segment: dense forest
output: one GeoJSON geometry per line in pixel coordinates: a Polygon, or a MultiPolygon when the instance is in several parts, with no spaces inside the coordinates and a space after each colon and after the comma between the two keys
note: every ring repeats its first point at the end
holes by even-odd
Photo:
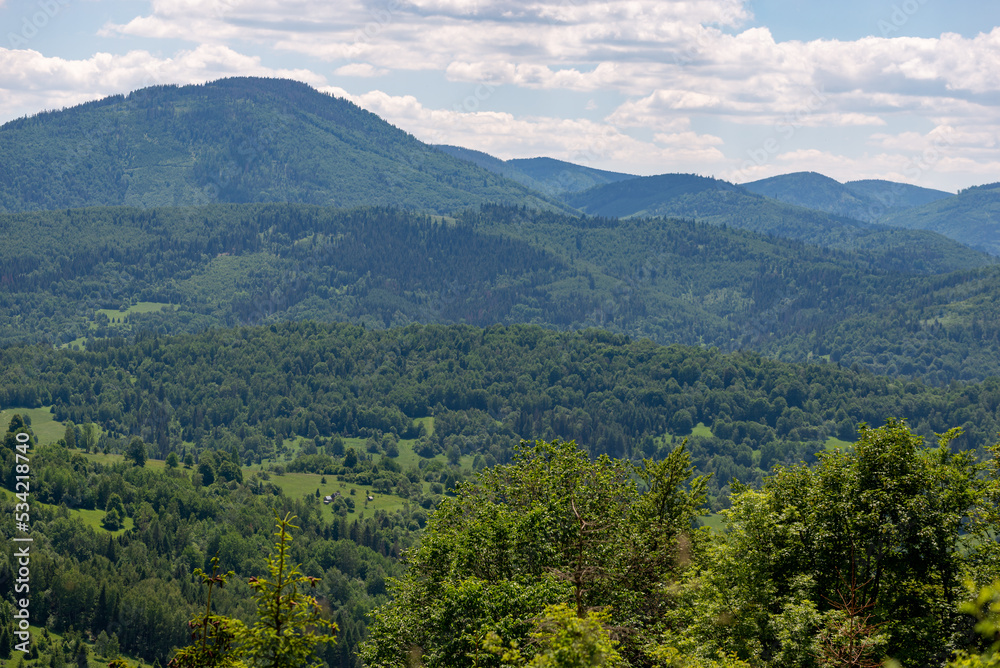
{"type": "Polygon", "coordinates": [[[230,202],[297,202],[338,206],[389,205],[442,213],[485,202],[503,202],[536,206],[560,206],[512,181],[437,150],[344,99],[334,98],[297,81],[239,76],[195,86],[156,86],[58,111],[44,112],[0,125],[0,211],[58,210],[73,207],[128,205],[144,207],[230,202]]]}
{"type": "MultiPolygon", "coordinates": [[[[854,448],[825,454],[815,464],[778,467],[758,489],[737,486],[724,535],[696,526],[706,500],[706,477],[697,477],[683,444],[659,459],[593,458],[572,442],[520,442],[509,464],[484,468],[473,484],[457,484],[429,515],[409,503],[396,513],[325,510],[317,494],[288,499],[262,471],[243,477],[231,451],[203,451],[198,467],[170,460],[156,471],[147,467],[139,438],[121,463],[100,464],[88,450],[31,444],[32,465],[41,471],[34,496],[31,614],[45,626],[30,650],[27,665],[88,665],[129,655],[157,665],[184,655],[197,666],[255,666],[253,639],[236,633],[212,657],[189,629],[212,626],[214,638],[261,619],[260,582],[276,572],[271,544],[275,517],[298,516],[282,557],[317,602],[316,617],[336,624],[335,639],[318,646],[312,665],[367,666],[681,666],[705,668],[877,666],[885,656],[909,665],[994,666],[996,647],[990,648],[1000,590],[978,589],[996,577],[999,480],[996,454],[979,464],[973,452],[953,452],[954,430],[931,449],[900,422],[863,429],[854,448]],[[121,513],[131,519],[131,529],[113,531],[87,526],[58,496],[68,489],[84,502],[105,507],[104,524],[121,513]],[[213,593],[203,572],[227,572],[213,593]]],[[[379,467],[348,449],[329,475],[349,479],[379,467]]],[[[10,468],[17,434],[31,434],[31,426],[15,415],[8,428],[0,456],[10,468]]],[[[0,605],[0,657],[11,656],[10,603],[0,605]]],[[[12,542],[0,576],[6,599],[12,591],[12,542]]],[[[14,495],[4,494],[4,532],[13,535],[14,495]]],[[[306,643],[319,630],[315,622],[285,631],[306,643]]]]}
{"type": "MultiPolygon", "coordinates": [[[[831,363],[787,364],[752,353],[723,354],[713,349],[659,345],[597,330],[563,334],[535,326],[476,328],[465,326],[416,326],[387,330],[367,330],[355,325],[286,324],[263,327],[213,330],[200,334],[97,342],[87,351],[54,350],[45,346],[18,346],[0,351],[0,405],[51,406],[56,420],[99,425],[108,448],[123,452],[131,435],[143,438],[156,458],[222,448],[244,466],[275,458],[286,439],[309,438],[331,456],[335,437],[372,438],[382,453],[384,437],[418,439],[415,448],[426,455],[478,455],[479,467],[508,462],[520,438],[572,438],[592,453],[632,459],[664,456],[676,438],[690,437],[688,446],[698,473],[711,473],[708,502],[715,509],[725,506],[731,480],[758,483],[773,464],[815,460],[816,453],[839,441],[853,441],[858,423],[880,424],[889,416],[907,419],[918,434],[930,438],[956,425],[966,431],[955,446],[980,452],[1000,434],[1000,381],[937,388],[916,381],[896,380],[831,363]],[[414,418],[435,417],[433,434],[420,433],[414,418]]],[[[406,472],[388,473],[383,485],[397,490],[406,472]]],[[[313,472],[322,473],[328,464],[319,460],[313,472]]],[[[413,488],[413,502],[421,503],[420,490],[413,488]]]]}
{"type": "Polygon", "coordinates": [[[1000,464],[1000,271],[991,234],[996,184],[958,194],[896,187],[888,228],[854,219],[881,203],[884,181],[841,184],[811,173],[757,183],[777,199],[694,174],[635,177],[542,158],[505,161],[457,147],[431,147],[354,105],[295,82],[244,77],[195,86],[159,86],[0,126],[0,525],[6,538],[31,533],[31,653],[14,651],[15,542],[0,565],[0,664],[28,668],[251,668],[528,667],[701,668],[1000,667],[1000,464]]]}
{"type": "MultiPolygon", "coordinates": [[[[329,645],[323,658],[329,666],[356,666],[355,646],[365,633],[367,611],[386,601],[385,578],[403,573],[398,558],[402,549],[412,544],[417,512],[424,521],[423,509],[413,507],[390,515],[382,511],[341,516],[325,513],[318,497],[288,498],[260,476],[225,478],[230,452],[212,451],[201,458],[200,470],[220,470],[221,476],[212,480],[188,466],[168,467],[158,472],[130,461],[104,465],[77,449],[68,449],[63,442],[32,449],[31,534],[34,540],[31,561],[30,614],[40,627],[29,658],[41,656],[48,661],[77,661],[75,654],[93,651],[108,660],[124,654],[164,666],[171,650],[185,645],[189,634],[187,623],[204,604],[204,593],[192,574],[195,567],[211,571],[211,557],[218,556],[223,571],[234,570],[241,578],[213,596],[213,604],[219,612],[247,619],[252,610],[248,579],[266,573],[267,546],[271,543],[274,512],[297,514],[300,527],[292,553],[307,575],[319,578],[318,594],[340,629],[338,645],[329,645]],[[112,531],[85,523],[70,508],[94,508],[130,518],[131,528],[112,531]],[[80,649],[80,640],[91,641],[93,649],[80,649]]],[[[8,540],[0,570],[0,587],[7,607],[12,599],[15,544],[8,540]]],[[[9,425],[2,456],[5,470],[14,470],[13,435],[32,431],[17,415],[9,425]]],[[[15,536],[13,483],[3,498],[3,535],[15,536]]],[[[11,657],[9,627],[0,632],[0,658],[11,657]]]]}
{"type": "Polygon", "coordinates": [[[936,246],[876,246],[849,253],[687,221],[583,218],[502,206],[487,206],[445,219],[382,208],[345,210],[295,205],[215,205],[204,207],[155,209],[101,208],[0,216],[0,228],[11,242],[0,249],[0,341],[87,345],[87,341],[150,331],[160,333],[193,332],[212,327],[290,320],[346,321],[378,328],[428,322],[465,323],[481,326],[529,322],[567,330],[596,327],[658,342],[716,346],[723,350],[754,349],[790,362],[821,358],[939,384],[960,380],[980,380],[1000,372],[995,316],[997,267],[983,267],[973,252],[951,254],[936,246]]]}

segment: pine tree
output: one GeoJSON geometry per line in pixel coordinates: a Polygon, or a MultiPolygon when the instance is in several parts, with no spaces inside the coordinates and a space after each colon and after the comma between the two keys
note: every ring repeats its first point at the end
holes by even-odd
{"type": "Polygon", "coordinates": [[[209,588],[205,613],[189,623],[195,644],[179,650],[167,668],[238,668],[249,666],[273,668],[312,667],[321,665],[316,654],[317,645],[332,642],[338,625],[323,618],[320,606],[313,597],[299,591],[305,584],[315,588],[318,578],[303,576],[298,567],[289,564],[290,529],[299,528],[291,522],[296,518],[287,513],[283,519],[276,514],[277,528],[274,554],[267,559],[270,578],[251,578],[248,582],[254,591],[257,608],[257,620],[249,627],[238,620],[211,614],[211,595],[213,587],[222,586],[233,573],[221,574],[217,572],[218,559],[213,557],[213,571],[210,576],[197,568],[195,572],[209,588]]]}

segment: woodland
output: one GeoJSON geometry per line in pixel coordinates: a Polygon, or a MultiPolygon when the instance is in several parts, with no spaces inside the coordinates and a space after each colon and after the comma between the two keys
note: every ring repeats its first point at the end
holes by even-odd
{"type": "Polygon", "coordinates": [[[0,663],[21,668],[476,667],[757,668],[1000,667],[1000,312],[1000,272],[994,228],[997,183],[950,193],[879,181],[840,183],[817,174],[793,174],[739,186],[689,173],[638,177],[542,158],[503,161],[465,148],[427,145],[357,106],[290,81],[235,77],[199,86],[158,86],[0,125],[0,520],[8,558],[0,562],[0,663]],[[17,651],[18,569],[13,538],[31,537],[30,650],[17,651]]]}

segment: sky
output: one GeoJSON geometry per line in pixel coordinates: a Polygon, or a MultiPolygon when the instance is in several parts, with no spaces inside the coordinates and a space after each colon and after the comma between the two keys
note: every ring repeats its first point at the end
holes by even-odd
{"type": "Polygon", "coordinates": [[[0,0],[0,122],[152,85],[199,83],[237,74],[292,78],[360,105],[426,142],[469,147],[504,159],[546,156],[593,167],[635,174],[693,173],[741,183],[785,173],[812,170],[843,181],[880,178],[949,191],[1000,180],[1000,2],[989,0],[340,0],[329,2],[258,0],[0,0]]]}

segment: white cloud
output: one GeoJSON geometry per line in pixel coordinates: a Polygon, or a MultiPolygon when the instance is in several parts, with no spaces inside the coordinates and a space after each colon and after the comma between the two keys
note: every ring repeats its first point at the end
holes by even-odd
{"type": "Polygon", "coordinates": [[[309,3],[301,0],[151,0],[146,15],[103,26],[101,36],[181,40],[193,46],[168,58],[137,50],[122,55],[98,54],[76,61],[47,58],[34,52],[0,52],[0,116],[59,106],[153,83],[188,83],[237,74],[287,76],[320,86],[327,82],[316,70],[356,79],[432,71],[450,83],[465,83],[464,99],[449,110],[425,97],[389,96],[376,90],[358,97],[367,107],[428,140],[436,136],[511,157],[535,153],[570,159],[578,153],[597,166],[647,173],[694,170],[741,173],[746,155],[738,156],[714,135],[694,133],[691,118],[772,133],[806,128],[850,129],[854,138],[870,127],[868,144],[861,138],[846,154],[769,152],[766,164],[749,166],[754,174],[815,160],[871,171],[876,167],[896,175],[930,127],[976,128],[957,132],[951,162],[939,161],[935,172],[978,174],[994,165],[1000,95],[1000,27],[970,38],[948,33],[935,38],[866,38],[854,41],[823,40],[778,42],[766,27],[748,27],[751,0],[342,0],[332,3],[309,3]],[[500,86],[546,92],[575,91],[590,97],[585,111],[599,109],[600,94],[610,93],[619,105],[602,120],[485,113],[486,101],[500,86]],[[315,69],[281,69],[264,65],[274,52],[310,63],[315,69]],[[914,138],[900,129],[912,130],[915,117],[927,123],[914,138]]]}
{"type": "Polygon", "coordinates": [[[893,107],[873,111],[865,105],[894,96],[896,108],[937,105],[959,108],[976,95],[1000,92],[1000,28],[969,38],[947,33],[935,39],[871,37],[851,42],[832,40],[777,42],[767,28],[754,27],[733,33],[721,31],[716,24],[738,29],[750,16],[746,0],[533,0],[390,0],[384,5],[357,0],[326,4],[279,3],[274,0],[153,0],[151,13],[122,24],[108,24],[103,33],[188,40],[215,45],[240,39],[337,63],[342,74],[370,76],[384,71],[427,70],[444,72],[449,80],[550,90],[616,91],[629,97],[637,109],[621,108],[615,122],[631,126],[665,112],[709,113],[740,117],[751,123],[773,123],[800,107],[812,90],[828,90],[823,116],[816,116],[811,122],[835,125],[880,125],[893,107]]]}
{"type": "Polygon", "coordinates": [[[364,77],[377,77],[387,75],[389,71],[382,68],[377,68],[368,63],[352,63],[339,67],[333,72],[337,75],[341,76],[364,77]]]}
{"type": "Polygon", "coordinates": [[[11,118],[43,109],[61,108],[118,93],[124,93],[151,85],[171,83],[201,83],[231,75],[251,75],[292,78],[316,85],[325,84],[325,78],[307,70],[274,69],[262,65],[260,58],[243,55],[225,46],[201,45],[193,49],[179,52],[173,58],[161,58],[144,51],[131,51],[122,55],[98,53],[86,59],[74,60],[45,56],[35,50],[12,50],[0,48],[0,118],[11,118]]]}
{"type": "Polygon", "coordinates": [[[718,147],[720,138],[688,132],[656,135],[654,142],[647,142],[631,137],[612,125],[588,120],[550,117],[517,117],[510,113],[427,108],[412,96],[393,96],[381,91],[374,91],[361,95],[351,95],[339,87],[327,86],[320,90],[348,99],[429,143],[459,145],[483,151],[503,159],[536,156],[546,156],[599,168],[646,174],[697,169],[708,169],[725,159],[718,147]]]}

